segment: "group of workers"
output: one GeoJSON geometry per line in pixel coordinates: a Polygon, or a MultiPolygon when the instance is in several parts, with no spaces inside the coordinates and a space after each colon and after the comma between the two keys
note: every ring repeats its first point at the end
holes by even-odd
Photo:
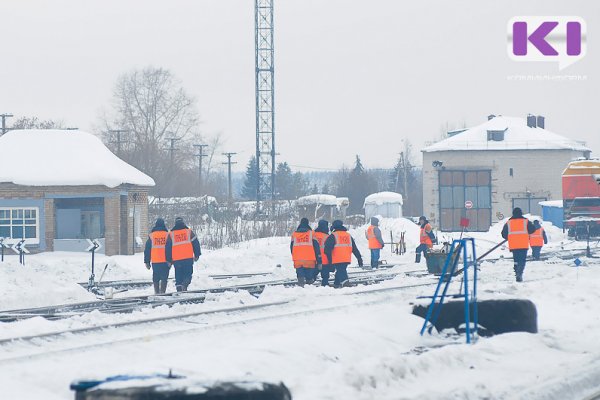
{"type": "Polygon", "coordinates": [[[185,223],[182,217],[176,217],[174,226],[170,231],[166,228],[165,221],[161,218],[157,219],[145,244],[144,257],[144,262],[148,270],[152,269],[153,273],[153,282],[155,294],[161,294],[166,292],[168,278],[171,265],[175,270],[175,283],[177,292],[186,291],[192,279],[193,269],[193,263],[198,260],[201,253],[200,245],[198,239],[195,234],[185,223]]]}
{"type": "MultiPolygon", "coordinates": [[[[330,229],[328,220],[320,220],[316,229],[313,231],[307,218],[302,218],[299,225],[291,235],[290,250],[299,286],[315,283],[320,273],[322,286],[328,286],[331,273],[335,274],[333,285],[337,288],[346,286],[349,280],[347,268],[351,261],[352,253],[357,258],[359,267],[363,267],[363,260],[354,240],[341,220],[333,220],[330,229]]],[[[186,291],[192,279],[193,264],[201,256],[200,244],[194,232],[187,227],[182,217],[176,217],[174,227],[169,231],[162,218],[158,218],[146,242],[144,254],[144,262],[147,268],[153,270],[153,281],[155,294],[165,293],[171,265],[175,270],[175,283],[177,291],[186,291]]],[[[521,209],[517,207],[513,211],[512,216],[503,227],[502,237],[508,241],[509,249],[513,255],[516,282],[522,282],[529,247],[532,247],[533,260],[539,260],[542,246],[547,243],[547,236],[539,221],[532,222],[523,216],[521,209]]],[[[378,218],[372,217],[365,233],[371,255],[370,267],[374,269],[379,267],[380,251],[384,246],[378,218]]],[[[420,236],[420,243],[416,250],[416,263],[420,262],[422,254],[426,254],[436,240],[431,225],[423,215],[419,218],[420,236]]]]}

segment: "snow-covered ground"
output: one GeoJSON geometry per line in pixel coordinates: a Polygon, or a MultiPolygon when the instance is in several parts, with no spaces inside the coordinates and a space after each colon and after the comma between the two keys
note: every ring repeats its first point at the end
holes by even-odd
{"type": "MultiPolygon", "coordinates": [[[[434,286],[422,286],[401,290],[390,290],[400,286],[436,282],[432,276],[418,277],[404,274],[376,286],[337,289],[316,287],[296,288],[270,287],[257,299],[245,292],[212,294],[205,303],[142,310],[129,314],[102,314],[98,312],[56,321],[35,318],[14,323],[0,324],[0,339],[152,317],[274,303],[278,305],[246,311],[222,312],[56,338],[0,345],[0,386],[3,399],[71,399],[69,384],[72,380],[128,373],[175,373],[201,379],[282,381],[291,389],[294,399],[536,399],[581,399],[600,388],[600,347],[596,341],[600,330],[600,261],[582,258],[585,264],[576,268],[573,260],[556,258],[527,264],[523,283],[515,283],[513,274],[509,251],[502,247],[488,257],[500,260],[480,264],[479,299],[520,298],[532,300],[537,305],[539,334],[513,333],[480,339],[473,345],[464,345],[464,338],[453,334],[418,336],[423,320],[410,314],[417,296],[433,294],[434,286]],[[389,291],[372,291],[386,286],[389,291]]],[[[0,310],[92,300],[96,298],[76,283],[86,281],[90,275],[89,254],[47,253],[27,257],[27,265],[20,266],[12,254],[0,266],[0,310]]],[[[268,238],[242,243],[234,247],[205,253],[197,264],[191,289],[245,282],[270,280],[295,276],[289,258],[289,238],[268,238]],[[213,280],[208,275],[233,272],[271,272],[271,275],[224,281],[213,280]]],[[[382,250],[382,258],[398,265],[389,271],[426,270],[425,264],[414,265],[414,249],[418,241],[418,227],[406,219],[381,219],[381,228],[385,239],[405,231],[409,252],[402,256],[391,255],[388,246],[382,250]]],[[[150,279],[152,273],[144,268],[141,255],[131,256],[97,257],[97,279],[105,264],[109,265],[103,280],[150,279]]],[[[559,229],[544,224],[551,242],[543,252],[585,248],[585,243],[568,241],[559,229]]],[[[501,223],[486,233],[465,234],[476,239],[479,255],[500,241],[501,223]]],[[[368,263],[368,250],[363,227],[351,232],[368,263]]],[[[149,288],[119,294],[125,296],[152,292],[149,288]]],[[[440,234],[440,240],[459,236],[440,234]]],[[[600,252],[593,242],[593,251],[600,252]]]]}

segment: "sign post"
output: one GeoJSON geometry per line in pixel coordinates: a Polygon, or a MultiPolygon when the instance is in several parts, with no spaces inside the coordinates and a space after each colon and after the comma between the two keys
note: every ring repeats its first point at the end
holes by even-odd
{"type": "Polygon", "coordinates": [[[14,252],[18,254],[19,254],[19,263],[23,265],[25,265],[25,254],[29,253],[29,251],[26,247],[26,241],[25,239],[21,239],[11,247],[14,252]]]}
{"type": "Polygon", "coordinates": [[[86,239],[90,246],[86,249],[86,251],[91,252],[92,256],[91,267],[91,274],[88,283],[88,290],[91,290],[95,285],[95,280],[94,282],[95,276],[94,271],[95,255],[95,251],[101,248],[102,246],[98,239],[90,240],[91,239],[86,239]]]}
{"type": "Polygon", "coordinates": [[[1,237],[0,238],[0,243],[1,259],[0,261],[3,262],[4,262],[4,249],[7,248],[8,248],[8,246],[4,244],[5,238],[1,237]]]}

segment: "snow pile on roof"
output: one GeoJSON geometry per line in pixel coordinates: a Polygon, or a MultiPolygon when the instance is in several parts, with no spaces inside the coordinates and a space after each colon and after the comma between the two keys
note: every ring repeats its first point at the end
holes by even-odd
{"type": "Polygon", "coordinates": [[[427,147],[421,151],[426,152],[431,152],[455,150],[511,150],[534,149],[565,149],[581,151],[591,151],[581,142],[575,141],[539,127],[533,128],[528,127],[525,118],[497,116],[479,125],[427,147]],[[488,140],[488,131],[504,131],[504,139],[500,141],[488,140]]]}
{"type": "Polygon", "coordinates": [[[319,194],[310,195],[301,197],[297,199],[296,204],[302,206],[319,204],[324,205],[338,206],[338,200],[335,195],[319,194]]]}
{"type": "Polygon", "coordinates": [[[42,130],[33,129],[11,131],[0,137],[0,146],[2,153],[0,160],[0,181],[29,186],[61,186],[102,185],[113,188],[123,184],[130,184],[142,186],[155,186],[154,180],[117,157],[102,143],[100,139],[92,134],[81,131],[61,130],[42,130]]]}
{"type": "Polygon", "coordinates": [[[389,192],[385,191],[385,192],[374,193],[366,197],[364,202],[364,206],[369,205],[379,205],[392,203],[393,204],[398,204],[403,205],[403,198],[401,194],[394,192],[389,192]]]}
{"type": "Polygon", "coordinates": [[[550,207],[563,208],[563,200],[551,200],[547,201],[542,201],[538,203],[540,205],[544,207],[550,207]]]}

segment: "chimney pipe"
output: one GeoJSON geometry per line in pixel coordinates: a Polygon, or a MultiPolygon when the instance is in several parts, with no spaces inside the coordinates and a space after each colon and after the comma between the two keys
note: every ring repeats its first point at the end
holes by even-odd
{"type": "Polygon", "coordinates": [[[537,118],[537,127],[544,129],[545,127],[545,117],[540,115],[538,115],[537,118]]]}
{"type": "Polygon", "coordinates": [[[536,128],[536,116],[532,115],[533,114],[528,114],[527,117],[527,126],[531,128],[536,128]]]}

